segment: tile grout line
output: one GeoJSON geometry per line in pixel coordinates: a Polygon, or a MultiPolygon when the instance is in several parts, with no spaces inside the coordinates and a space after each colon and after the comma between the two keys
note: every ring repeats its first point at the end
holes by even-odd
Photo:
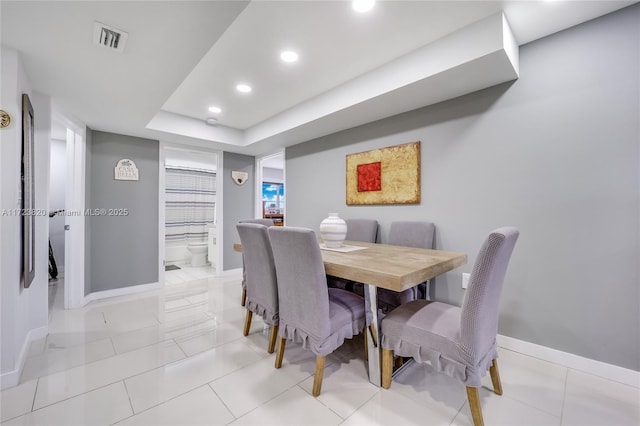
{"type": "Polygon", "coordinates": [[[191,358],[190,357],[178,342],[177,342],[175,337],[171,339],[170,339],[180,350],[185,356],[184,360],[185,359],[191,358]]]}
{"type": "MultiPolygon", "coordinates": [[[[84,392],[60,400],[43,406],[35,410],[35,405],[39,384],[41,377],[37,377],[36,388],[34,392],[31,407],[31,411],[22,415],[16,417],[20,417],[32,413],[32,412],[41,410],[45,408],[50,407],[57,404],[91,392],[95,391],[122,381],[126,388],[125,380],[129,378],[123,378],[119,380],[105,384],[96,388],[87,390],[84,392]]],[[[114,350],[114,356],[120,355],[115,350],[115,346],[113,342],[113,335],[111,332],[108,337],[105,337],[110,339],[111,346],[114,350]]],[[[184,351],[177,342],[173,339],[168,339],[163,341],[173,340],[173,342],[184,354],[184,351]]],[[[105,324],[108,324],[103,310],[100,313],[105,324]]],[[[134,377],[145,373],[152,370],[147,370],[134,375],[129,377],[134,377]]],[[[45,348],[46,350],[46,345],[49,340],[50,332],[45,339],[45,348]]],[[[127,394],[129,397],[131,407],[133,412],[133,408],[132,403],[127,388],[127,394]]],[[[145,347],[156,345],[163,342],[157,342],[149,345],[145,345],[145,347]]],[[[91,363],[83,364],[86,366],[102,360],[97,360],[91,363]]],[[[72,347],[78,347],[83,345],[75,345],[72,347]]],[[[131,350],[126,352],[132,352],[131,350]]],[[[57,372],[53,374],[61,373],[57,372]]],[[[159,368],[162,366],[157,367],[155,368],[159,368]]],[[[162,365],[167,365],[166,363],[162,365]]],[[[137,300],[139,299],[134,299],[137,300]]],[[[119,333],[122,334],[124,333],[119,333]]],[[[101,339],[96,339],[99,340],[101,339]]],[[[86,341],[85,344],[86,346],[86,341]]],[[[143,348],[138,348],[141,349],[143,348]]],[[[179,361],[181,360],[176,360],[179,361]]],[[[77,367],[72,367],[75,368],[77,367]]],[[[45,377],[47,376],[42,376],[45,377]]],[[[175,398],[170,398],[173,399],[175,398]]],[[[135,411],[134,414],[135,416],[135,411]]]]}
{"type": "Polygon", "coordinates": [[[450,426],[454,423],[456,419],[461,413],[463,409],[464,408],[467,401],[465,400],[458,411],[453,417],[449,424],[450,426]]]}
{"type": "MultiPolygon", "coordinates": [[[[123,381],[129,378],[141,375],[154,370],[168,365],[183,360],[184,358],[170,362],[166,363],[148,370],[142,371],[135,374],[129,377],[116,379],[116,380],[91,389],[85,390],[85,391],[51,403],[43,406],[37,409],[38,410],[50,406],[54,405],[60,402],[65,401],[78,396],[103,388],[107,386],[112,385],[120,381],[123,381]]],[[[100,360],[96,361],[83,365],[90,365],[99,362],[109,358],[107,358],[100,360]]],[[[62,372],[60,372],[53,374],[58,374],[62,372]]],[[[81,367],[79,366],[74,368],[81,367]]]]}
{"type": "Polygon", "coordinates": [[[563,399],[561,408],[560,421],[560,425],[564,424],[563,423],[566,399],[568,382],[569,372],[570,368],[567,368],[565,375],[565,379],[563,393],[563,399]]]}
{"type": "MultiPolygon", "coordinates": [[[[116,349],[115,345],[113,341],[113,335],[110,335],[109,338],[113,351],[114,356],[118,355],[118,351],[116,349]]],[[[120,332],[119,334],[121,334],[120,332]]]]}
{"type": "Polygon", "coordinates": [[[123,379],[122,382],[126,392],[127,396],[131,409],[132,415],[119,420],[116,422],[115,423],[121,422],[122,420],[130,418],[136,415],[131,399],[131,397],[126,383],[126,379],[123,379]]]}
{"type": "Polygon", "coordinates": [[[227,405],[223,399],[222,399],[211,385],[212,382],[210,382],[205,385],[209,387],[209,388],[220,401],[223,405],[228,411],[230,413],[234,420],[226,424],[229,424],[233,422],[238,419],[238,418],[227,405]]]}
{"type": "Polygon", "coordinates": [[[39,385],[40,379],[41,378],[37,378],[36,386],[33,397],[30,413],[31,412],[35,411],[34,410],[35,403],[39,385]]]}
{"type": "MultiPolygon", "coordinates": [[[[537,411],[548,415],[552,417],[557,419],[561,419],[562,416],[559,417],[556,415],[539,407],[532,405],[528,402],[523,401],[519,399],[514,398],[508,395],[500,395],[501,398],[506,398],[510,400],[528,407],[537,411]]],[[[480,387],[492,393],[494,393],[492,389],[485,387],[480,387]]],[[[564,398],[563,400],[563,406],[564,404],[564,398]]],[[[566,388],[566,384],[565,382],[565,386],[566,388]]]]}
{"type": "MultiPolygon", "coordinates": [[[[43,406],[36,409],[32,409],[32,411],[17,417],[22,417],[34,412],[39,411],[70,400],[87,394],[88,393],[96,391],[113,385],[121,381],[124,381],[124,379],[115,382],[109,383],[93,389],[88,390],[85,392],[65,398],[60,400],[43,406]]],[[[35,401],[35,393],[34,395],[34,403],[35,401]]]]}

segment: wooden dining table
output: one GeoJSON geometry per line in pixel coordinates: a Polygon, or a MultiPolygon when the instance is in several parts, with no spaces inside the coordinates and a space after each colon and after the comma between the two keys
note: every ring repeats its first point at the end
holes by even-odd
{"type": "MultiPolygon", "coordinates": [[[[408,289],[465,264],[468,256],[464,253],[457,252],[351,241],[345,241],[342,252],[320,247],[326,274],[333,276],[366,284],[365,289],[366,306],[370,323],[368,329],[371,336],[367,339],[368,347],[368,369],[370,382],[377,386],[381,385],[379,331],[377,303],[377,287],[399,292],[408,289]]],[[[234,250],[242,251],[241,244],[234,244],[234,250]]]]}

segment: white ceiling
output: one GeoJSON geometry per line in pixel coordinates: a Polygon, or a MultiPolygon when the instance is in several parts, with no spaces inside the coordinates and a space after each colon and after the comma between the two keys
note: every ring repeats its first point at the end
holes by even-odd
{"type": "MultiPolygon", "coordinates": [[[[379,1],[370,13],[356,14],[348,1],[145,1],[141,2],[81,1],[4,1],[0,2],[1,43],[21,52],[27,74],[34,90],[51,95],[59,110],[98,130],[177,142],[187,142],[230,151],[257,155],[306,138],[300,130],[293,138],[274,138],[270,144],[256,131],[276,121],[280,116],[301,110],[310,102],[343,85],[357,81],[367,74],[474,22],[503,11],[517,41],[520,45],[634,3],[629,1],[379,1]],[[91,44],[94,20],[128,32],[129,36],[123,53],[111,52],[91,44]],[[301,58],[296,64],[284,64],[277,57],[284,48],[297,50],[301,58]],[[233,87],[240,81],[248,82],[255,89],[249,94],[238,94],[233,87]],[[169,122],[180,123],[179,129],[166,133],[160,130],[169,122]],[[218,118],[218,126],[207,126],[203,120],[211,115],[218,118]],[[219,115],[207,112],[209,105],[218,105],[224,110],[219,115]]],[[[335,125],[326,121],[323,128],[326,133],[361,122],[335,111],[335,125]]],[[[421,106],[408,92],[395,103],[406,101],[406,109],[421,106]]],[[[279,128],[276,133],[283,133],[292,129],[279,128]]]]}

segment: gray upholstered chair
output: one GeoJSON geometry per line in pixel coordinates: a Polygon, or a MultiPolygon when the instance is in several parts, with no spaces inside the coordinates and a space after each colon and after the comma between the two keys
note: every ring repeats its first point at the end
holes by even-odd
{"type": "Polygon", "coordinates": [[[489,369],[495,393],[501,396],[502,390],[498,370],[496,337],[498,325],[498,310],[501,292],[510,257],[519,234],[514,227],[503,227],[490,233],[480,250],[472,270],[462,307],[424,300],[415,300],[394,309],[381,322],[382,346],[382,384],[385,389],[390,387],[394,355],[412,357],[418,362],[429,362],[434,369],[457,379],[466,385],[474,426],[481,426],[483,421],[478,392],[482,378],[489,369]]]}
{"type": "Polygon", "coordinates": [[[340,289],[328,288],[322,256],[315,232],[311,229],[292,227],[270,227],[269,232],[275,261],[278,287],[280,319],[279,336],[275,367],[281,367],[287,339],[302,344],[304,348],[316,354],[316,368],[312,394],[316,396],[320,395],[324,371],[325,357],[343,344],[345,339],[351,338],[362,330],[365,324],[365,310],[363,298],[353,293],[340,289]]]}
{"type": "Polygon", "coordinates": [[[265,323],[270,326],[270,334],[268,348],[268,353],[273,353],[279,324],[278,303],[278,297],[275,264],[267,227],[256,223],[241,223],[236,226],[243,246],[243,255],[246,274],[246,317],[243,332],[244,336],[248,336],[253,314],[254,313],[262,317],[265,323]]]}
{"type": "MultiPolygon", "coordinates": [[[[347,225],[347,229],[346,240],[353,241],[376,243],[378,232],[378,222],[374,219],[344,219],[347,225]]],[[[349,291],[353,291],[355,282],[337,277],[329,276],[327,278],[329,287],[339,288],[344,289],[349,291]]]]}
{"type": "Polygon", "coordinates": [[[375,243],[377,239],[378,229],[378,222],[374,219],[344,219],[347,225],[347,229],[346,240],[375,243]]]}
{"type": "MultiPolygon", "coordinates": [[[[270,226],[274,226],[274,223],[272,219],[250,219],[246,220],[242,220],[238,223],[254,223],[263,225],[268,227],[270,226]]],[[[241,306],[245,306],[246,300],[246,271],[244,265],[244,254],[242,258],[243,260],[243,276],[242,283],[241,306]]]]}
{"type": "MultiPolygon", "coordinates": [[[[388,244],[429,249],[433,248],[433,244],[435,228],[433,223],[426,221],[397,221],[391,223],[389,234],[388,244]]],[[[426,283],[423,283],[399,293],[384,289],[378,289],[378,306],[383,312],[387,312],[404,303],[421,298],[426,298],[428,289],[426,283]]]]}

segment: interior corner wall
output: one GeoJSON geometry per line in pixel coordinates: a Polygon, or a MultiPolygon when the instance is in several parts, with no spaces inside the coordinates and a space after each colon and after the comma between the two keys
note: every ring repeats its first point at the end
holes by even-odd
{"type": "Polygon", "coordinates": [[[223,152],[223,171],[222,180],[218,175],[219,183],[221,180],[223,187],[223,224],[224,228],[223,239],[223,270],[242,268],[242,255],[233,250],[233,242],[240,242],[235,225],[241,220],[254,218],[255,178],[255,157],[233,153],[223,152]],[[243,185],[237,185],[231,177],[231,171],[240,171],[248,173],[248,179],[243,185]]]}
{"type": "Polygon", "coordinates": [[[49,144],[51,112],[51,101],[49,97],[32,92],[18,52],[3,46],[0,53],[2,57],[0,75],[0,106],[12,116],[11,126],[0,130],[0,181],[2,188],[0,199],[2,213],[0,224],[0,389],[17,384],[31,339],[46,334],[48,306],[48,215],[40,213],[47,211],[48,197],[49,144]],[[20,208],[19,201],[22,112],[22,93],[28,93],[34,110],[35,209],[37,213],[35,220],[35,278],[28,289],[22,288],[20,268],[20,215],[15,211],[20,208]]]}
{"type": "Polygon", "coordinates": [[[159,256],[158,252],[159,154],[159,141],[103,132],[87,129],[87,150],[88,156],[86,185],[91,188],[88,192],[89,198],[85,200],[88,209],[99,214],[86,215],[86,227],[90,228],[87,255],[90,259],[89,264],[89,288],[85,288],[85,294],[158,282],[158,268],[159,256]],[[139,181],[114,180],[114,168],[120,159],[132,159],[139,171],[139,181]]]}
{"type": "Polygon", "coordinates": [[[489,231],[503,225],[516,225],[521,233],[511,260],[502,295],[498,333],[640,372],[639,276],[640,158],[640,25],[640,5],[636,5],[520,47],[520,78],[516,81],[290,147],[286,151],[287,197],[287,224],[315,229],[328,212],[338,212],[345,218],[375,218],[381,223],[381,243],[387,241],[390,223],[397,220],[432,220],[436,225],[436,248],[469,253],[469,264],[437,278],[433,286],[435,300],[462,304],[461,272],[470,272],[479,247],[489,231]],[[345,155],[417,140],[421,141],[421,201],[420,205],[350,206],[345,205],[345,155]]]}

